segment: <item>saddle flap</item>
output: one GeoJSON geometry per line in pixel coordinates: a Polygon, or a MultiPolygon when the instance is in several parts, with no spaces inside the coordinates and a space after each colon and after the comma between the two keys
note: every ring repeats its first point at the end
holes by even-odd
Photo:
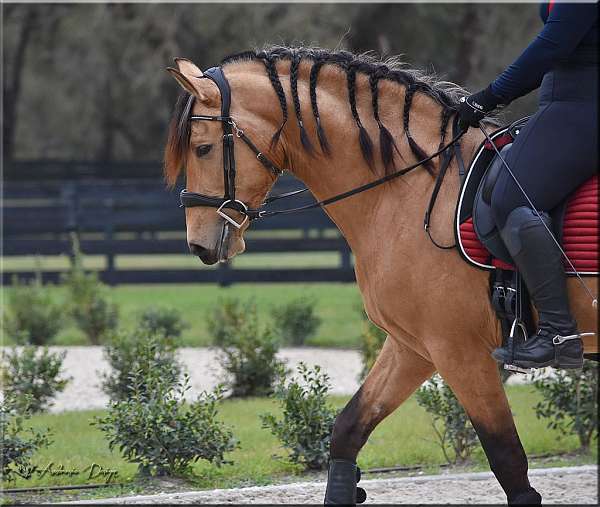
{"type": "MultiPolygon", "coordinates": [[[[491,196],[495,185],[501,172],[504,168],[502,162],[498,156],[492,159],[481,180],[474,198],[473,213],[473,225],[476,233],[479,239],[487,250],[496,258],[508,263],[512,263],[512,259],[501,238],[492,214],[491,201],[491,196]]],[[[513,143],[509,143],[502,148],[500,153],[504,159],[513,143]]]]}
{"type": "MultiPolygon", "coordinates": [[[[481,193],[480,195],[483,200],[488,206],[491,206],[492,193],[501,171],[504,169],[502,162],[499,157],[496,156],[492,161],[483,177],[481,186],[481,193]]],[[[512,142],[504,146],[500,151],[500,153],[505,160],[509,150],[512,146],[512,142]]],[[[478,195],[476,195],[476,199],[480,196],[478,195]]]]}

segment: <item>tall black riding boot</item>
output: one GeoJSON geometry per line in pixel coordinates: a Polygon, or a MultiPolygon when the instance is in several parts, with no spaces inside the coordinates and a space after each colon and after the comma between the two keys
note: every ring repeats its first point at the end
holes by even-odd
{"type": "MultiPolygon", "coordinates": [[[[538,331],[523,343],[515,344],[513,358],[507,348],[496,348],[492,354],[497,361],[514,365],[524,368],[535,368],[549,366],[561,368],[581,368],[583,364],[583,343],[577,331],[577,325],[570,313],[566,285],[566,277],[560,251],[535,212],[527,207],[519,207],[511,212],[500,234],[520,273],[523,278],[539,314],[538,331]]],[[[551,231],[551,218],[545,213],[540,214],[551,231]]]]}

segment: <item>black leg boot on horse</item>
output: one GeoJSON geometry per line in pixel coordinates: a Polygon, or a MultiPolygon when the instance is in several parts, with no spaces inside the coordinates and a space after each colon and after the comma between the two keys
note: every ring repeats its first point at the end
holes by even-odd
{"type": "Polygon", "coordinates": [[[360,468],[352,460],[336,459],[332,459],[329,464],[327,485],[324,503],[326,505],[354,505],[362,503],[366,500],[366,493],[364,489],[357,487],[357,484],[360,480],[361,475],[360,468]]]}
{"type": "Polygon", "coordinates": [[[363,503],[367,497],[365,490],[357,485],[360,480],[360,471],[356,464],[358,454],[367,441],[370,434],[381,421],[409,397],[434,371],[433,365],[418,354],[392,338],[388,337],[376,361],[361,387],[336,418],[331,438],[329,471],[324,505],[353,505],[363,503]]]}
{"type": "MultiPolygon", "coordinates": [[[[537,332],[523,343],[515,345],[512,357],[508,348],[496,348],[491,355],[498,361],[525,368],[536,368],[550,366],[561,368],[581,368],[583,364],[583,344],[577,329],[577,325],[570,312],[566,284],[566,278],[561,253],[536,213],[528,207],[519,207],[512,211],[500,233],[503,240],[526,284],[538,312],[539,319],[537,332]]],[[[551,218],[545,213],[540,213],[546,225],[552,230],[551,218]]]]}

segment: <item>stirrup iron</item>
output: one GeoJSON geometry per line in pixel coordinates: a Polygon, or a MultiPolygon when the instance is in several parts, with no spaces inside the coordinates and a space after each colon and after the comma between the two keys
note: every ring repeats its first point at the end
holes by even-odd
{"type": "Polygon", "coordinates": [[[532,373],[532,369],[522,368],[513,364],[510,364],[504,363],[503,367],[504,369],[515,373],[519,373],[527,375],[532,373]]]}
{"type": "MultiPolygon", "coordinates": [[[[515,331],[519,329],[523,335],[525,342],[528,337],[527,329],[524,323],[517,318],[515,318],[511,327],[509,338],[509,347],[511,351],[511,356],[513,356],[513,352],[515,331]]],[[[529,368],[523,368],[514,364],[503,363],[503,368],[508,371],[519,373],[527,375],[532,373],[533,369],[529,368]]]]}

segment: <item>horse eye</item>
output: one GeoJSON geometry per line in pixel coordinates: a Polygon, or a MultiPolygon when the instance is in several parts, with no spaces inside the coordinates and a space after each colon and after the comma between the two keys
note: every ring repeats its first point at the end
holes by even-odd
{"type": "Polygon", "coordinates": [[[198,157],[202,157],[206,155],[211,151],[213,145],[207,144],[204,145],[201,145],[196,148],[196,154],[198,157]]]}

